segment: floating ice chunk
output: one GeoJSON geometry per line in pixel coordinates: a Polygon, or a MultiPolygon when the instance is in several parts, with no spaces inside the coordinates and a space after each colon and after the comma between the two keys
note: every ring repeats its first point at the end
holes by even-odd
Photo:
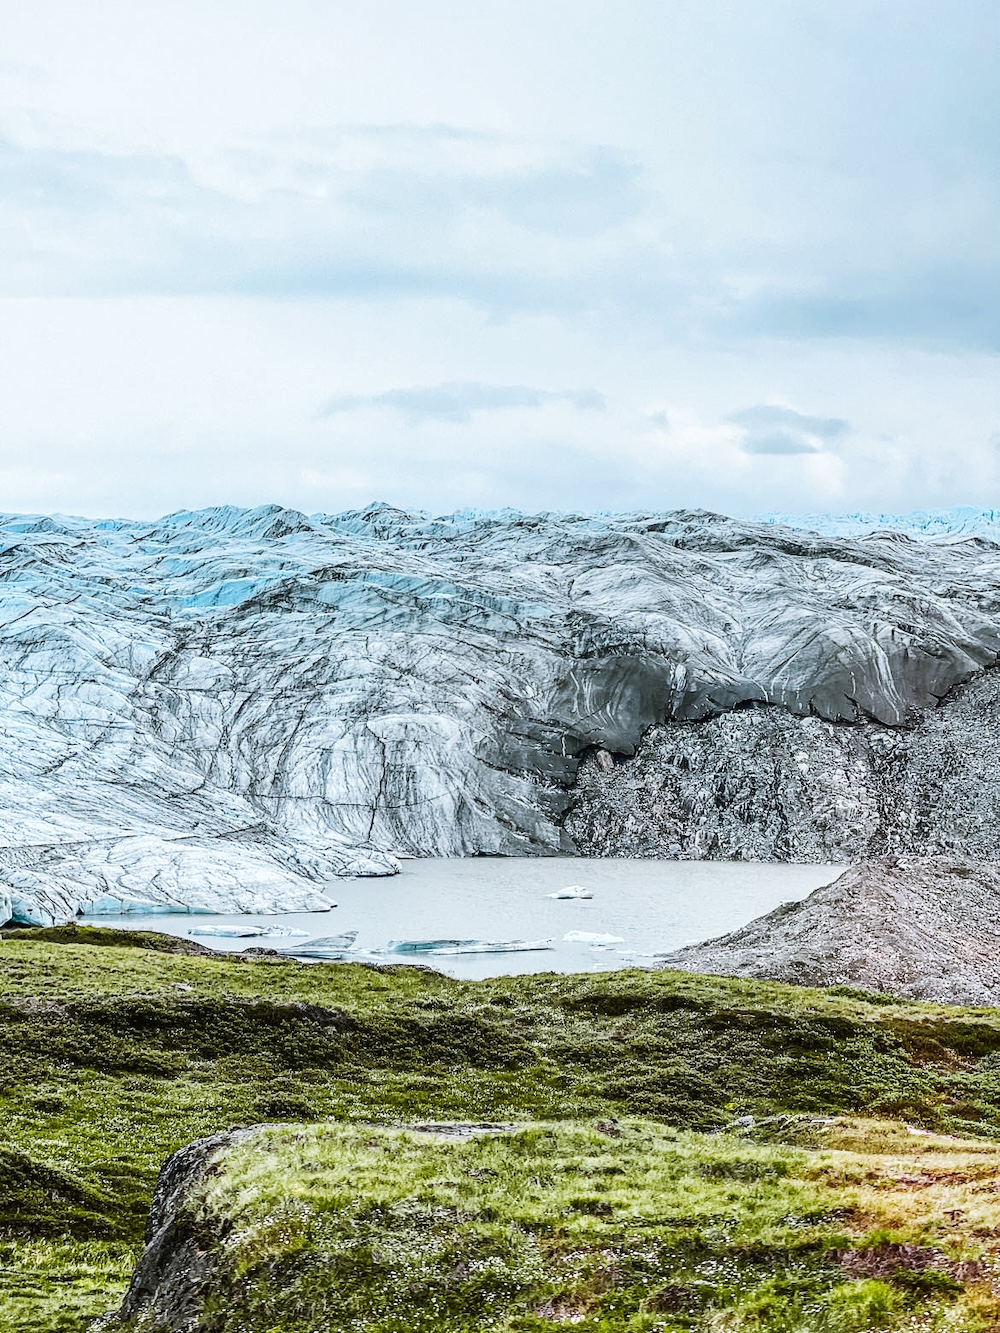
{"type": "MultiPolygon", "coordinates": [[[[331,936],[313,938],[308,941],[308,948],[337,948],[344,949],[351,948],[356,941],[359,932],[355,929],[331,936]]],[[[298,950],[301,946],[289,946],[298,950]]]]}
{"type": "Polygon", "coordinates": [[[191,936],[203,936],[217,938],[240,938],[263,937],[269,938],[282,937],[297,937],[308,938],[308,932],[296,929],[245,926],[236,928],[206,927],[189,929],[187,933],[191,936]]]}
{"type": "Polygon", "coordinates": [[[433,939],[429,940],[389,940],[386,951],[394,953],[414,953],[437,952],[475,945],[477,940],[447,939],[433,939]]]}
{"type": "Polygon", "coordinates": [[[624,938],[612,934],[594,933],[582,931],[571,931],[563,936],[563,942],[582,943],[596,945],[609,945],[625,943],[624,938]]]}
{"type": "Polygon", "coordinates": [[[350,930],[337,935],[310,939],[305,943],[280,946],[279,952],[298,957],[330,960],[335,961],[349,955],[354,956],[353,951],[358,934],[358,930],[350,930]]]}
{"type": "Polygon", "coordinates": [[[455,950],[458,954],[508,953],[552,950],[555,946],[551,938],[542,940],[521,940],[490,942],[488,941],[480,942],[455,950]]]}
{"type": "Polygon", "coordinates": [[[383,954],[376,950],[365,950],[356,948],[344,949],[330,949],[312,948],[307,944],[295,948],[275,950],[283,955],[300,961],[321,962],[369,963],[384,965],[386,960],[383,954]]]}
{"type": "Polygon", "coordinates": [[[484,941],[474,940],[443,939],[418,941],[389,941],[386,952],[397,954],[413,954],[423,956],[452,956],[466,954],[484,954],[546,950],[554,948],[553,940],[538,940],[484,941]]]}
{"type": "Polygon", "coordinates": [[[549,899],[566,900],[588,900],[593,898],[593,891],[583,886],[572,885],[550,893],[546,895],[549,899]]]}

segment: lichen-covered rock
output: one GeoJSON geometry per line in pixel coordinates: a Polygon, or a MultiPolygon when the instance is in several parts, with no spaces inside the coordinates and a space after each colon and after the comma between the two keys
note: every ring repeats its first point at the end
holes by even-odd
{"type": "Polygon", "coordinates": [[[627,760],[645,736],[667,756],[693,744],[707,774],[735,766],[722,802],[738,814],[716,833],[711,799],[685,789],[667,817],[635,798],[649,830],[636,844],[667,855],[674,845],[710,855],[831,856],[846,822],[856,843],[873,834],[881,771],[866,751],[892,747],[893,728],[918,724],[950,691],[996,661],[1000,645],[1000,547],[984,537],[935,543],[890,533],[839,539],[695,512],[607,517],[464,513],[437,520],[380,507],[338,515],[307,516],[274,507],[177,513],[155,523],[0,517],[0,908],[21,920],[51,921],[91,906],[293,910],[330,902],[325,882],[335,875],[392,873],[395,854],[552,854],[580,845],[597,854],[612,849],[615,794],[609,784],[606,818],[587,788],[565,828],[580,760],[592,751],[627,760]],[[782,814],[772,816],[753,792],[768,782],[768,755],[783,748],[810,760],[792,787],[777,777],[782,814]]]}
{"type": "Polygon", "coordinates": [[[708,974],[742,976],[813,986],[845,985],[914,999],[964,1005],[1000,1005],[1000,867],[956,857],[928,858],[883,857],[853,867],[800,902],[789,903],[727,935],[664,956],[661,966],[708,974]]]}

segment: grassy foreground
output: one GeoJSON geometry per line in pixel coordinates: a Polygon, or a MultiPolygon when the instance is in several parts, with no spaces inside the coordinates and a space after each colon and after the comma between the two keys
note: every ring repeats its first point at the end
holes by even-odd
{"type": "Polygon", "coordinates": [[[200,1201],[196,1223],[224,1245],[219,1285],[230,1297],[224,1333],[322,1333],[339,1330],[603,1329],[856,1333],[868,1329],[988,1330],[1000,1324],[992,1273],[1000,1247],[1000,1011],[951,1009],[761,983],[643,972],[459,982],[417,969],[254,963],[162,951],[170,942],[79,929],[9,933],[0,946],[0,1114],[0,1327],[4,1333],[78,1331],[117,1303],[136,1255],[155,1174],[169,1152],[201,1134],[260,1121],[301,1122],[269,1134],[273,1153],[261,1154],[257,1139],[234,1149],[200,1201]],[[409,1122],[446,1119],[515,1121],[517,1134],[453,1143],[396,1129],[409,1122]],[[745,1130],[708,1134],[746,1114],[770,1121],[745,1130]]]}
{"type": "Polygon", "coordinates": [[[969,1330],[990,1328],[1000,1306],[974,1234],[991,1232],[1000,1212],[993,1186],[1000,1156],[996,1148],[931,1137],[916,1151],[889,1127],[870,1122],[829,1125],[830,1145],[808,1151],[675,1130],[645,1119],[598,1127],[568,1123],[535,1124],[511,1134],[450,1144],[425,1133],[336,1125],[276,1127],[230,1151],[189,1204],[184,1229],[218,1259],[200,1328],[239,1333],[315,1333],[319,1330],[362,1329],[380,1333],[458,1333],[481,1328],[536,1333],[572,1324],[588,1330],[791,1330],[828,1333],[887,1328],[969,1330]],[[862,1138],[864,1152],[838,1147],[862,1138]]]}

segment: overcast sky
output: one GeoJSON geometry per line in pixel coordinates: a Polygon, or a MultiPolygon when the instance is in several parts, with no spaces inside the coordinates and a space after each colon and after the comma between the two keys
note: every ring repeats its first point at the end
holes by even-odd
{"type": "Polygon", "coordinates": [[[707,507],[739,514],[1000,503],[1000,5],[993,0],[302,0],[3,1],[0,61],[0,509],[147,516],[182,507],[275,502],[330,512],[378,500],[441,512],[464,506],[574,509],[707,507]]]}

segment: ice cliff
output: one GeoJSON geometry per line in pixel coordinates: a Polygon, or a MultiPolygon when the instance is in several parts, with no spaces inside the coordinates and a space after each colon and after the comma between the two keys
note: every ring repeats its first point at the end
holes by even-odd
{"type": "Polygon", "coordinates": [[[308,516],[278,507],[183,512],[152,522],[0,516],[0,915],[34,921],[145,904],[184,910],[289,910],[328,905],[334,875],[392,873],[395,854],[548,854],[559,850],[805,859],[845,854],[896,829],[905,844],[959,845],[966,835],[1000,847],[993,718],[1000,716],[992,667],[1000,651],[1000,545],[989,536],[952,533],[928,541],[885,529],[860,537],[830,536],[696,512],[605,517],[460,513],[441,519],[374,506],[359,512],[308,516]],[[926,775],[911,810],[893,796],[901,763],[926,775]],[[965,824],[934,807],[945,774],[965,824]]]}

